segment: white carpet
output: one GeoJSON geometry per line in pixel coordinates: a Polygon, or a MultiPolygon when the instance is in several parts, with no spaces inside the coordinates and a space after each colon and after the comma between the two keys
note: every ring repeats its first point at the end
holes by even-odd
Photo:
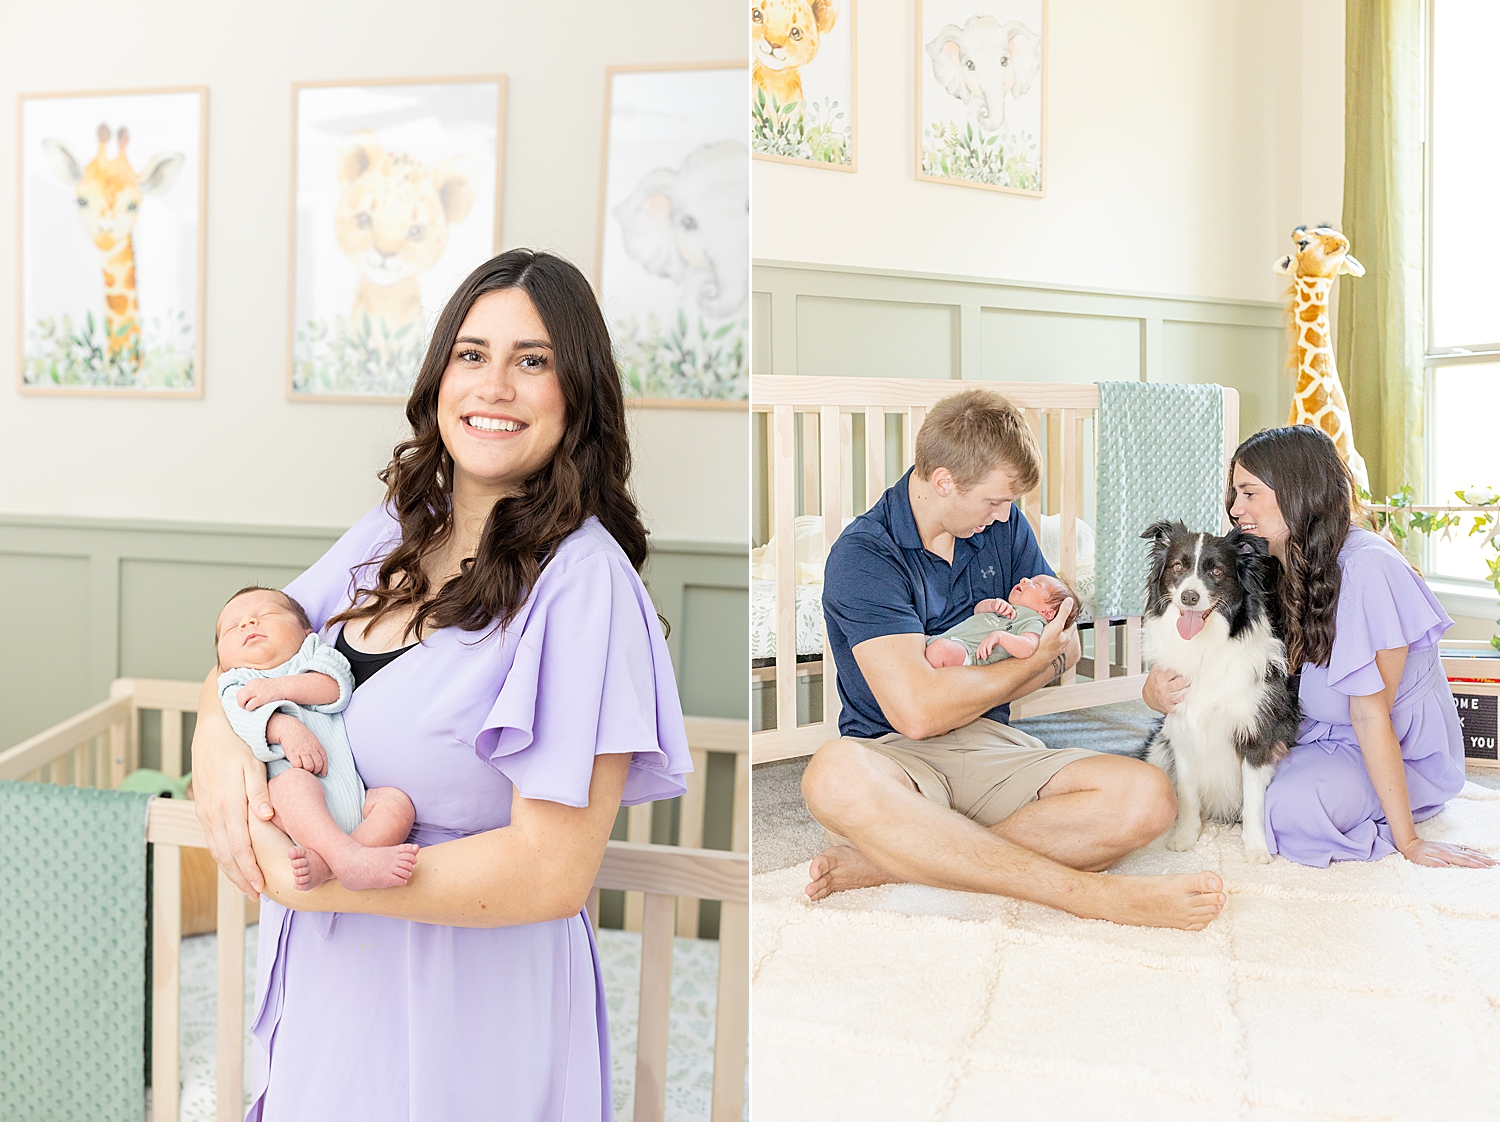
{"type": "MultiPolygon", "coordinates": [[[[846,892],[812,906],[803,895],[805,866],[753,878],[752,1102],[755,1117],[787,1122],[963,1120],[1299,1120],[1489,1120],[1500,1118],[1500,870],[1421,869],[1399,857],[1314,870],[1276,859],[1267,867],[1244,863],[1238,828],[1209,827],[1194,853],[1172,854],[1158,843],[1122,862],[1119,872],[1156,873],[1212,868],[1223,876],[1230,896],[1224,912],[1206,931],[1195,933],[1117,926],[999,897],[901,885],[846,892]]],[[[1500,856],[1500,792],[1470,784],[1442,815],[1418,827],[1424,837],[1461,842],[1500,856]]]]}

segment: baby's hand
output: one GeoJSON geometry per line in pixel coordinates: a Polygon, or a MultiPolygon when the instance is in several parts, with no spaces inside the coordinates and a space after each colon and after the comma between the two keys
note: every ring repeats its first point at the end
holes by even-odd
{"type": "Polygon", "coordinates": [[[239,689],[236,696],[237,703],[242,709],[253,711],[265,703],[285,700],[281,682],[275,679],[257,678],[250,681],[239,689]]]}
{"type": "Polygon", "coordinates": [[[987,660],[997,645],[1003,632],[997,631],[989,634],[981,641],[976,650],[975,661],[981,663],[987,660]]]}
{"type": "Polygon", "coordinates": [[[268,726],[268,740],[278,737],[274,742],[279,743],[288,764],[322,777],[327,774],[327,759],[326,752],[315,734],[299,721],[289,715],[277,713],[272,719],[272,724],[268,726]]]}
{"type": "Polygon", "coordinates": [[[1015,608],[1003,598],[990,598],[978,602],[975,607],[975,614],[993,613],[1002,615],[1006,618],[1015,618],[1015,608]]]}

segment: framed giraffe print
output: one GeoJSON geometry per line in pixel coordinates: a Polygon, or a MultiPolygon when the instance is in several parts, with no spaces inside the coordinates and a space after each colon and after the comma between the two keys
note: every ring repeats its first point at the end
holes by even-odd
{"type": "Polygon", "coordinates": [[[916,179],[1038,197],[1045,193],[1047,0],[916,0],[916,179]]]}
{"type": "Polygon", "coordinates": [[[93,394],[199,398],[203,394],[204,204],[206,193],[206,91],[205,87],[23,94],[19,104],[19,390],[24,394],[93,394]]]}
{"type": "Polygon", "coordinates": [[[293,87],[292,225],[287,396],[292,401],[404,401],[415,379],[437,314],[462,279],[499,250],[506,83],[502,75],[470,77],[299,83],[293,87]]]}
{"type": "Polygon", "coordinates": [[[744,140],[748,77],[745,61],[609,68],[607,73],[597,272],[600,303],[610,327],[627,402],[637,406],[744,409],[748,398],[749,272],[749,151],[744,140]]]}
{"type": "Polygon", "coordinates": [[[851,172],[857,171],[857,49],[856,0],[757,0],[750,12],[752,60],[751,109],[751,148],[756,159],[851,172]]]}

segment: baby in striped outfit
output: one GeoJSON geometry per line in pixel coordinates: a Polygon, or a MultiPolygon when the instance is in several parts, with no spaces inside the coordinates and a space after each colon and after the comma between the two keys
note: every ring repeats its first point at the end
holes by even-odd
{"type": "Polygon", "coordinates": [[[355,684],[345,656],[319,641],[302,606],[280,591],[252,586],[234,594],[221,612],[216,627],[219,695],[230,724],[266,767],[274,823],[297,843],[289,852],[296,888],[308,891],[334,876],[348,890],[403,886],[417,862],[418,845],[405,843],[415,818],[414,806],[405,792],[389,787],[366,791],[358,773],[341,716],[355,684]]]}

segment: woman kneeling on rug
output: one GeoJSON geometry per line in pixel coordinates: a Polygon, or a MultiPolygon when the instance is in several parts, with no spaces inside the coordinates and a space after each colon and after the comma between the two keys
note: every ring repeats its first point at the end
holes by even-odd
{"type": "MultiPolygon", "coordinates": [[[[1430,589],[1393,546],[1369,530],[1350,525],[1355,486],[1331,439],[1316,427],[1301,425],[1261,431],[1241,444],[1233,458],[1226,502],[1231,518],[1245,531],[1265,538],[1283,568],[1280,597],[1289,667],[1301,667],[1299,696],[1304,714],[1299,739],[1279,766],[1264,799],[1269,851],[1306,865],[1326,868],[1331,860],[1374,860],[1396,852],[1419,865],[1483,867],[1497,863],[1479,851],[1418,838],[1413,824],[1437,814],[1465,785],[1461,729],[1436,645],[1452,622],[1430,589]]],[[[1168,671],[1152,671],[1142,695],[1160,713],[1172,710],[1187,682],[1168,671]]]]}

